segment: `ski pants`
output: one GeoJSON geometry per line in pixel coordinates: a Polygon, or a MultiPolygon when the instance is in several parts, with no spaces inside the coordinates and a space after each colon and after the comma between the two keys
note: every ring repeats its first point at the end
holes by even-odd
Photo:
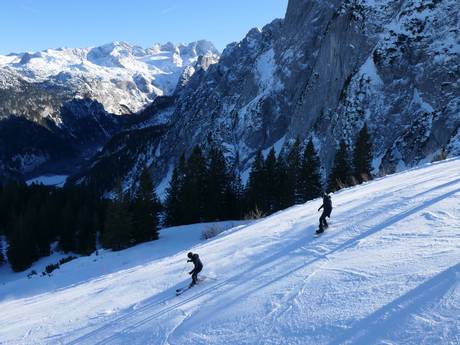
{"type": "Polygon", "coordinates": [[[328,227],[328,225],[326,219],[326,217],[330,217],[331,213],[332,210],[323,210],[323,211],[319,219],[319,229],[321,230],[325,230],[323,229],[328,227]]]}
{"type": "Polygon", "coordinates": [[[202,267],[200,268],[195,268],[192,272],[192,285],[195,285],[197,283],[197,279],[198,273],[200,273],[202,269],[202,267]]]}

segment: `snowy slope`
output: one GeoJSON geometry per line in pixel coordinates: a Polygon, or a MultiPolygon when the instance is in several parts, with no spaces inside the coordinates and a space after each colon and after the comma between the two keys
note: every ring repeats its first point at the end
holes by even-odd
{"type": "MultiPolygon", "coordinates": [[[[317,225],[319,200],[296,206],[251,224],[228,231],[214,239],[190,248],[199,253],[205,266],[202,274],[208,277],[198,286],[178,297],[174,296],[174,289],[188,284],[186,253],[189,249],[184,247],[179,253],[142,260],[132,258],[133,251],[146,256],[167,246],[160,241],[148,244],[149,251],[132,248],[125,252],[80,259],[68,264],[80,265],[83,277],[87,271],[101,271],[98,275],[70,286],[61,285],[44,293],[21,293],[20,283],[9,282],[0,287],[0,344],[301,344],[458,344],[460,340],[460,159],[453,159],[394,175],[334,194],[331,227],[319,239],[312,236],[317,225]],[[108,260],[121,265],[104,274],[101,261],[108,260]]],[[[178,231],[175,238],[179,239],[184,235],[178,231]]],[[[74,269],[67,274],[77,274],[74,269]]]]}

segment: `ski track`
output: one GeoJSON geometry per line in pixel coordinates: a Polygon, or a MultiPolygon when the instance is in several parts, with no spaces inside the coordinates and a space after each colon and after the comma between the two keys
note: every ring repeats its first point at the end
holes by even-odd
{"type": "MultiPolygon", "coordinates": [[[[460,344],[460,338],[460,196],[460,160],[456,159],[397,174],[342,191],[334,195],[331,227],[318,238],[312,237],[318,221],[318,200],[295,206],[192,248],[204,259],[205,267],[218,276],[218,280],[209,279],[177,297],[174,290],[187,284],[182,277],[165,276],[171,281],[164,290],[120,310],[115,309],[112,315],[95,314],[85,322],[84,316],[76,326],[51,321],[43,326],[36,325],[15,338],[10,336],[5,344],[27,343],[44,344],[261,344],[460,344]]],[[[118,280],[117,275],[110,275],[77,285],[85,288],[91,299],[107,293],[118,280]]],[[[59,295],[71,292],[71,288],[27,299],[21,305],[32,309],[59,302],[59,295]]],[[[168,265],[179,265],[184,253],[140,266],[148,271],[166,275],[168,265]]],[[[126,276],[137,273],[138,266],[124,272],[126,276]]],[[[0,316],[1,323],[9,319],[0,316]]]]}

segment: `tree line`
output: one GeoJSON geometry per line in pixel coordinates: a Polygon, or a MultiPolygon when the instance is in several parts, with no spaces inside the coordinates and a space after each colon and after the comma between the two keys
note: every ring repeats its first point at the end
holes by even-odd
{"type": "MultiPolygon", "coordinates": [[[[17,182],[10,182],[0,187],[0,234],[6,238],[6,255],[13,271],[22,271],[30,267],[32,263],[42,257],[50,255],[52,246],[61,251],[88,255],[95,251],[98,245],[116,250],[138,243],[158,238],[158,214],[160,210],[160,204],[156,198],[152,182],[146,168],[140,178],[138,190],[132,198],[128,198],[121,190],[121,183],[117,189],[116,199],[110,200],[101,198],[90,190],[80,187],[58,188],[34,184],[30,186],[17,182]]],[[[0,240],[0,263],[4,261],[2,245],[0,240]]]]}
{"type": "Polygon", "coordinates": [[[267,215],[290,206],[311,200],[321,195],[324,190],[332,192],[342,188],[360,183],[371,178],[372,148],[367,126],[365,124],[358,134],[354,147],[349,149],[343,139],[340,143],[325,188],[323,188],[320,160],[312,139],[304,146],[298,138],[289,149],[283,150],[277,155],[273,146],[265,158],[261,151],[257,152],[251,167],[247,183],[244,187],[237,169],[238,160],[232,165],[228,164],[221,149],[213,146],[206,156],[199,146],[195,147],[187,159],[182,155],[173,171],[164,205],[165,225],[169,226],[219,220],[240,219],[249,215],[267,215]]]}
{"type": "MultiPolygon", "coordinates": [[[[257,152],[249,173],[246,185],[243,185],[238,168],[238,159],[230,165],[219,146],[211,146],[206,155],[200,146],[195,147],[187,158],[183,153],[174,168],[163,205],[158,198],[148,170],[144,168],[136,185],[135,192],[130,194],[124,193],[121,182],[117,184],[115,192],[111,199],[104,199],[87,189],[80,187],[58,188],[12,182],[0,187],[0,236],[4,235],[7,244],[6,255],[14,271],[26,270],[38,258],[49,255],[53,244],[62,251],[87,255],[95,251],[98,246],[119,250],[138,243],[158,239],[159,225],[170,226],[210,221],[239,219],[267,215],[295,204],[302,203],[320,196],[323,190],[332,191],[365,181],[371,177],[371,142],[366,125],[359,133],[352,149],[348,148],[345,141],[341,141],[324,189],[322,181],[321,164],[312,139],[305,146],[297,139],[289,149],[283,149],[278,155],[273,147],[265,157],[261,151],[257,152]]],[[[0,242],[0,265],[4,259],[0,242]]]]}

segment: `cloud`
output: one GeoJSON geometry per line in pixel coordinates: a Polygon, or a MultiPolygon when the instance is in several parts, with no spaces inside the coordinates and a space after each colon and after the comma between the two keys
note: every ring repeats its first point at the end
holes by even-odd
{"type": "Polygon", "coordinates": [[[24,11],[34,14],[38,14],[41,12],[36,8],[26,4],[20,4],[20,8],[24,11]]]}
{"type": "Polygon", "coordinates": [[[161,10],[160,11],[161,14],[165,14],[169,13],[173,11],[178,7],[176,6],[170,6],[172,7],[168,7],[161,10]]]}

